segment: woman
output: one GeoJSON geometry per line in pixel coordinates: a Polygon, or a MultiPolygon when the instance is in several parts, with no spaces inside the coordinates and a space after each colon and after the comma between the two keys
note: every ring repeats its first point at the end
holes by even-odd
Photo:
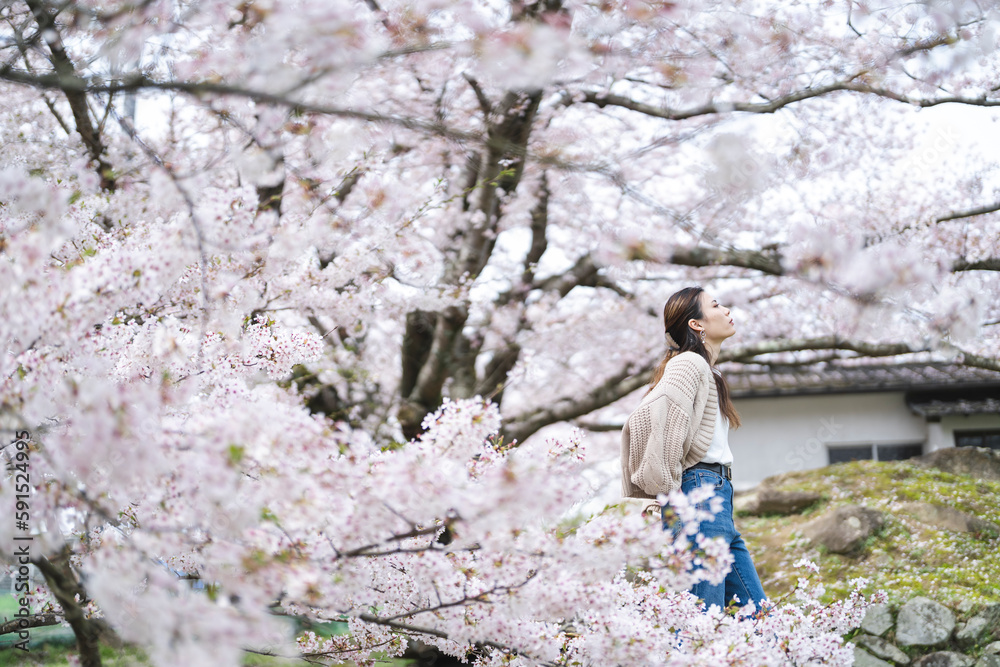
{"type": "Polygon", "coordinates": [[[654,373],[649,390],[623,428],[621,453],[623,494],[626,498],[655,499],[658,493],[667,494],[678,488],[686,492],[703,485],[712,485],[723,502],[723,509],[714,519],[701,523],[700,532],[707,537],[723,537],[727,542],[735,560],[724,581],[714,585],[704,581],[696,583],[690,591],[708,606],[714,604],[723,609],[736,595],[743,606],[752,600],[759,609],[766,597],[748,550],[733,521],[732,454],[728,441],[729,426],[740,427],[740,418],[731,401],[727,381],[714,366],[724,340],[736,333],[730,311],[700,287],[689,287],[672,294],[664,308],[664,321],[668,350],[654,373]]]}

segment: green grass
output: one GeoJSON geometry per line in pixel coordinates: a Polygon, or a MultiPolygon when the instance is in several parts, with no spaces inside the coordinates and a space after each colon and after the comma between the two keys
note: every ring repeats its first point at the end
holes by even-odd
{"type": "Polygon", "coordinates": [[[898,604],[916,595],[925,595],[946,603],[964,600],[977,605],[1000,602],[1000,538],[996,535],[955,533],[924,524],[902,510],[899,503],[918,501],[949,506],[1000,525],[1000,483],[982,481],[904,462],[857,461],[814,470],[784,474],[771,479],[772,486],[784,490],[820,492],[824,500],[806,514],[783,517],[737,516],[737,524],[746,541],[769,596],[776,597],[790,589],[802,573],[791,566],[799,558],[808,557],[820,566],[820,577],[827,589],[827,601],[844,597],[849,591],[849,580],[863,575],[872,581],[872,587],[887,591],[890,603],[898,604]],[[860,556],[856,558],[825,552],[801,537],[802,525],[835,506],[857,503],[886,513],[887,521],[882,530],[867,541],[860,556]]]}
{"type": "MultiPolygon", "coordinates": [[[[8,649],[0,652],[0,665],[68,667],[68,656],[76,654],[75,639],[68,643],[47,642],[37,645],[33,642],[30,649],[27,653],[17,650],[8,649]]],[[[132,647],[117,649],[107,646],[101,646],[101,652],[102,664],[106,667],[129,667],[143,665],[151,665],[140,650],[132,647]]]]}

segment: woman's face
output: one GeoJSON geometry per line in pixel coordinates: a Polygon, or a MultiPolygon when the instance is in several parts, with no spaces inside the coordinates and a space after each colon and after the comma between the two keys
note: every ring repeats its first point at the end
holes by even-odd
{"type": "Polygon", "coordinates": [[[708,292],[702,292],[700,296],[702,310],[704,317],[699,322],[704,328],[707,340],[720,342],[735,334],[735,327],[730,313],[730,309],[718,303],[716,299],[708,292]]]}

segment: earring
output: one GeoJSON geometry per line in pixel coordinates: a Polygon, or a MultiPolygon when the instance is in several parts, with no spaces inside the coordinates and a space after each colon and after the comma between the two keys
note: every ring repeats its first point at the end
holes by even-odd
{"type": "Polygon", "coordinates": [[[706,335],[704,330],[702,331],[701,332],[701,342],[704,344],[706,341],[706,335]]]}

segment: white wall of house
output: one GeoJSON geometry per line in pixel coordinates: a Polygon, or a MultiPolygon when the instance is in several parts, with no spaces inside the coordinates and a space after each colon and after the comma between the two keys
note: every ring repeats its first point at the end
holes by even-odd
{"type": "MultiPolygon", "coordinates": [[[[878,392],[874,393],[842,394],[735,399],[734,403],[741,417],[742,428],[730,430],[729,438],[734,457],[733,482],[736,489],[750,488],[769,476],[784,472],[810,469],[828,465],[828,447],[879,444],[894,445],[922,443],[926,452],[930,424],[907,409],[903,392],[878,392]]],[[[1000,428],[1000,415],[983,415],[986,419],[962,422],[962,418],[944,417],[935,445],[953,446],[952,431],[955,423],[964,424],[960,428],[1000,428]]]]}

